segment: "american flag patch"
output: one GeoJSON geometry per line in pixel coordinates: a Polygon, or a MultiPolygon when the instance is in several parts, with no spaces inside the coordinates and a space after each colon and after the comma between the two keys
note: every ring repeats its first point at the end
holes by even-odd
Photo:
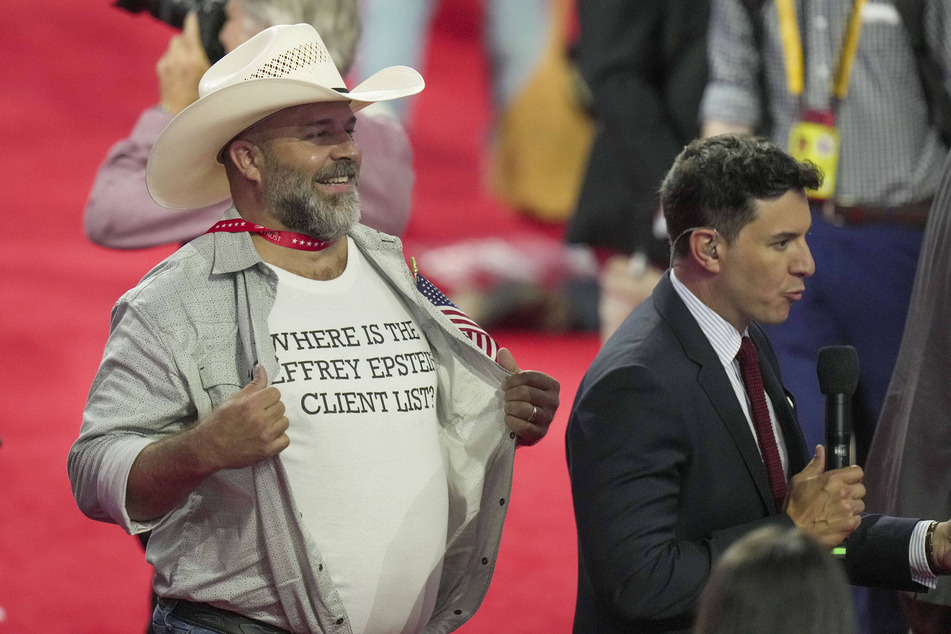
{"type": "Polygon", "coordinates": [[[422,275],[414,271],[417,289],[471,340],[492,360],[496,361],[498,350],[498,345],[489,334],[457,307],[434,285],[422,275]]]}

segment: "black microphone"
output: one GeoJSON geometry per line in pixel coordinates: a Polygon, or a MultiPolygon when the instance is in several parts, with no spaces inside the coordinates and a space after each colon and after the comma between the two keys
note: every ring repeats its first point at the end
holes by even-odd
{"type": "Polygon", "coordinates": [[[851,399],[857,387],[859,376],[859,362],[855,347],[844,345],[823,347],[819,350],[817,364],[817,374],[821,393],[825,396],[825,409],[826,469],[835,469],[850,466],[850,448],[852,431],[851,410],[851,399]]]}

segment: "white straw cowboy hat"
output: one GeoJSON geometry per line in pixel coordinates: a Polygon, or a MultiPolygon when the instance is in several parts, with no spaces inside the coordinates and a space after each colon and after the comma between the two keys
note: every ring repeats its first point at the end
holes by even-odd
{"type": "Polygon", "coordinates": [[[199,99],[176,116],[158,137],[150,153],[146,173],[148,190],[157,203],[173,209],[196,209],[225,200],[231,195],[224,167],[217,159],[223,146],[250,126],[285,108],[310,103],[348,100],[354,112],[372,103],[409,96],[420,92],[425,84],[418,72],[404,65],[383,69],[349,91],[316,30],[308,24],[273,26],[257,34],[215,63],[203,76],[199,85],[199,99]]]}

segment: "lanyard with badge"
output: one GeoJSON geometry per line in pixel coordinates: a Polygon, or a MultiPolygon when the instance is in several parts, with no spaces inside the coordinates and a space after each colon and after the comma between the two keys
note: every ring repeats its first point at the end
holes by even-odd
{"type": "Polygon", "coordinates": [[[803,105],[804,75],[803,50],[795,8],[795,0],[775,0],[779,19],[781,41],[785,58],[787,88],[790,94],[800,98],[800,117],[790,130],[789,153],[799,161],[809,160],[822,170],[825,179],[819,189],[807,192],[810,198],[825,200],[831,199],[835,193],[837,169],[840,151],[840,135],[835,123],[839,103],[846,97],[862,24],[862,10],[867,0],[855,0],[849,21],[837,69],[831,87],[830,108],[821,110],[807,109],[803,105]]]}

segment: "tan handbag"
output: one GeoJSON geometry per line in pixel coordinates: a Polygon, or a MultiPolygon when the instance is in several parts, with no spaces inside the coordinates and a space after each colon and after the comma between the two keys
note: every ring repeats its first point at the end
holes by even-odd
{"type": "Polygon", "coordinates": [[[522,91],[504,111],[499,120],[488,169],[488,186],[494,195],[521,212],[545,221],[558,222],[566,220],[573,212],[582,181],[593,136],[593,125],[582,104],[580,81],[567,55],[567,44],[573,0],[554,0],[552,24],[543,56],[537,69],[522,91]]]}

